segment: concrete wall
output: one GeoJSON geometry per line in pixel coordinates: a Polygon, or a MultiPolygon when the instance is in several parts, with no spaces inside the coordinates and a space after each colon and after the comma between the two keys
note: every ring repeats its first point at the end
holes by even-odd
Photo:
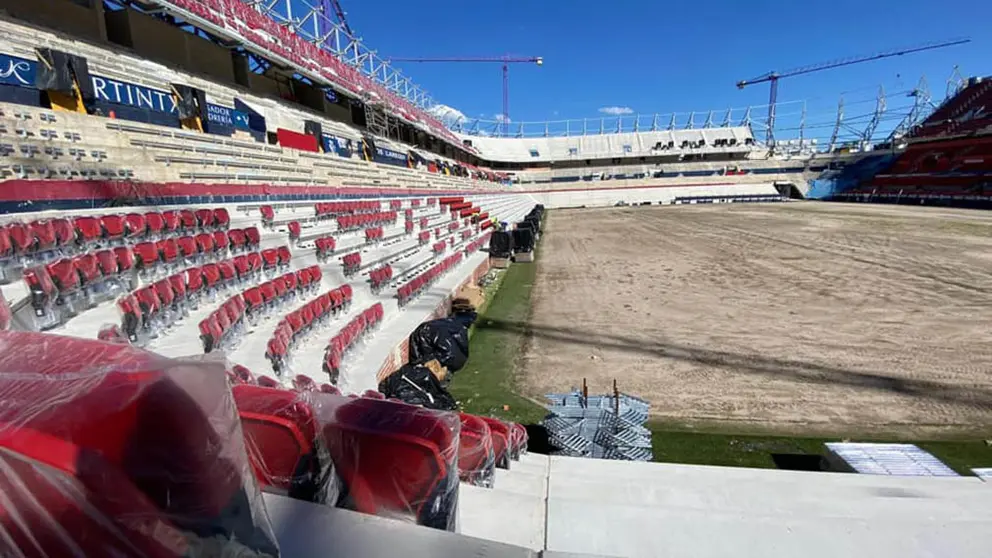
{"type": "Polygon", "coordinates": [[[579,207],[612,206],[620,202],[631,204],[646,202],[668,204],[672,202],[678,197],[761,195],[774,195],[778,193],[773,183],[747,184],[727,184],[698,186],[671,186],[667,185],[620,188],[582,188],[554,190],[525,190],[535,201],[549,208],[570,208],[579,207]]]}
{"type": "Polygon", "coordinates": [[[104,18],[104,12],[101,0],[88,0],[88,7],[70,0],[0,0],[0,9],[15,18],[93,40],[103,42],[107,40],[104,18]]]}
{"type": "Polygon", "coordinates": [[[130,10],[122,10],[107,14],[108,37],[111,41],[133,49],[144,57],[208,76],[226,83],[234,83],[234,69],[230,51],[200,37],[196,36],[144,14],[130,10]]]}

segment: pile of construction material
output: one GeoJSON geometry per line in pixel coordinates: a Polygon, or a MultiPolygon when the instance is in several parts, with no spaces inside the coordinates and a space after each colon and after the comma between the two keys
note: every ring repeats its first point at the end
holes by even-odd
{"type": "Polygon", "coordinates": [[[649,405],[646,401],[614,390],[614,394],[589,396],[586,390],[576,389],[570,393],[545,395],[549,402],[549,414],[543,423],[548,432],[550,444],[558,449],[551,451],[553,455],[636,461],[652,461],[651,433],[644,425],[649,415],[649,405]]]}

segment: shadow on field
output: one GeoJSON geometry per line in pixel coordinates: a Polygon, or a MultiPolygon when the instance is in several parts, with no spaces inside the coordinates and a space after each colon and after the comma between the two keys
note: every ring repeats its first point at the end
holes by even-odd
{"type": "Polygon", "coordinates": [[[585,331],[580,329],[537,326],[531,324],[488,319],[480,319],[476,324],[476,328],[502,330],[564,343],[624,351],[664,359],[696,363],[709,366],[816,384],[833,384],[904,395],[922,399],[929,399],[964,407],[985,410],[992,410],[992,390],[975,386],[952,386],[926,380],[890,377],[881,373],[857,371],[808,362],[713,350],[660,341],[645,341],[599,331],[585,331]]]}

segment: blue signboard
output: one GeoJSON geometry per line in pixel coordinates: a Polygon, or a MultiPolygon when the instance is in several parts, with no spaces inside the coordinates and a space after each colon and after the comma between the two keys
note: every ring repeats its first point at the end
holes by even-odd
{"type": "Polygon", "coordinates": [[[348,158],[352,157],[354,149],[352,140],[338,137],[328,134],[322,134],[322,141],[325,153],[335,153],[343,157],[348,158]]]}
{"type": "MultiPolygon", "coordinates": [[[[116,111],[118,117],[169,125],[178,125],[170,119],[148,115],[141,117],[143,111],[173,115],[178,114],[175,97],[169,92],[91,74],[91,78],[95,97],[98,104],[121,105],[130,109],[116,111]]],[[[0,85],[8,85],[35,89],[36,61],[0,54],[0,85]]],[[[247,120],[248,116],[231,108],[208,103],[207,108],[207,122],[216,125],[214,129],[234,128],[237,119],[247,120]]]]}
{"type": "Polygon", "coordinates": [[[36,62],[4,54],[0,54],[0,84],[28,87],[33,88],[35,83],[36,62]]]}
{"type": "Polygon", "coordinates": [[[376,147],[375,160],[378,162],[400,166],[407,166],[407,156],[405,153],[394,151],[390,149],[381,147],[376,147]]]}

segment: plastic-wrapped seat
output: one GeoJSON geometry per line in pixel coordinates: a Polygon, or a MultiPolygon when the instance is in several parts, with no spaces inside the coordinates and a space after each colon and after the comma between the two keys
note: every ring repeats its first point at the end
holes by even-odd
{"type": "Polygon", "coordinates": [[[265,301],[259,287],[253,287],[243,291],[243,297],[246,303],[248,314],[251,319],[256,319],[258,314],[264,311],[264,307],[265,301]]]}
{"type": "Polygon", "coordinates": [[[195,215],[193,211],[189,209],[179,210],[179,220],[182,228],[189,233],[196,231],[198,223],[195,215]]]}
{"type": "Polygon", "coordinates": [[[262,219],[264,223],[269,224],[274,220],[274,209],[269,205],[264,205],[259,208],[262,219]]]}
{"type": "Polygon", "coordinates": [[[232,251],[240,251],[247,245],[247,238],[244,231],[240,229],[231,229],[227,234],[228,236],[230,247],[232,251]]]}
{"type": "Polygon", "coordinates": [[[135,262],[136,268],[140,271],[147,272],[154,268],[159,259],[159,250],[155,243],[149,242],[142,242],[133,246],[133,254],[135,257],[135,262]]]}
{"type": "Polygon", "coordinates": [[[200,229],[204,230],[212,228],[214,225],[214,210],[205,208],[194,211],[194,214],[200,229]]]}
{"type": "Polygon", "coordinates": [[[243,230],[246,238],[246,246],[254,248],[259,246],[260,242],[260,233],[257,227],[252,226],[243,230]]]}
{"type": "MultiPolygon", "coordinates": [[[[96,515],[97,525],[83,524],[98,529],[124,522],[132,532],[121,540],[119,553],[113,547],[90,554],[70,546],[70,553],[53,555],[137,556],[136,547],[148,544],[147,536],[171,549],[170,556],[190,555],[183,543],[214,550],[217,555],[279,554],[254,478],[250,474],[242,437],[232,435],[240,427],[222,363],[172,360],[125,345],[36,333],[6,332],[0,338],[0,422],[9,426],[0,429],[0,446],[19,452],[35,452],[34,457],[47,460],[65,459],[63,471],[82,483],[101,482],[90,498],[47,475],[38,475],[49,487],[31,486],[28,509],[9,508],[12,493],[4,489],[5,518],[36,512],[53,490],[76,497],[87,513],[95,515],[105,501],[121,506],[96,515]],[[17,447],[13,438],[34,430],[96,455],[97,459],[36,439],[17,447]],[[133,493],[118,478],[126,478],[168,521],[158,525],[158,516],[144,514],[144,508],[131,507],[133,493]],[[175,537],[168,528],[170,524],[183,532],[175,537]],[[105,463],[122,473],[115,477],[105,463]]],[[[18,527],[28,526],[36,543],[47,529],[80,527],[70,508],[59,506],[63,513],[39,526],[22,520],[18,527]]],[[[31,545],[9,549],[9,538],[0,542],[1,555],[34,555],[31,545]]],[[[100,543],[103,531],[86,529],[82,544],[100,543]]],[[[14,491],[24,486],[11,481],[9,468],[0,472],[14,491]]],[[[61,537],[47,544],[64,544],[68,539],[61,537]]]]}
{"type": "Polygon", "coordinates": [[[313,409],[293,391],[250,385],[236,385],[231,389],[241,420],[245,443],[255,476],[264,490],[307,501],[334,504],[338,495],[334,484],[333,465],[326,450],[316,436],[319,429],[313,409]]]}
{"type": "Polygon", "coordinates": [[[141,214],[137,213],[130,213],[124,216],[125,229],[126,235],[130,238],[144,237],[146,235],[148,228],[145,217],[141,214]]]}
{"type": "Polygon", "coordinates": [[[162,234],[165,229],[165,222],[161,212],[146,212],[144,216],[147,229],[147,233],[153,237],[156,237],[162,234]]]}
{"type": "Polygon", "coordinates": [[[173,234],[180,230],[181,223],[179,213],[177,210],[166,210],[161,212],[162,218],[163,218],[164,228],[163,232],[167,234],[173,234]]]}
{"type": "Polygon", "coordinates": [[[73,219],[73,225],[75,229],[77,241],[81,244],[86,244],[96,242],[101,238],[103,232],[100,220],[92,216],[80,216],[73,219]]]}
{"type": "Polygon", "coordinates": [[[132,344],[138,343],[143,332],[142,327],[142,314],[140,305],[137,300],[136,296],[132,294],[128,294],[118,299],[117,303],[118,309],[121,314],[121,329],[123,333],[132,344]]]}
{"type": "Polygon", "coordinates": [[[482,418],[464,413],[460,413],[461,429],[459,443],[459,451],[458,464],[460,480],[477,486],[492,487],[495,479],[495,453],[490,429],[488,425],[482,418]]]}
{"type": "Polygon", "coordinates": [[[221,275],[217,264],[210,263],[212,264],[207,264],[201,267],[203,277],[206,289],[211,290],[217,289],[220,285],[221,275]]]}
{"type": "Polygon", "coordinates": [[[35,243],[34,250],[39,251],[46,251],[54,249],[57,245],[57,239],[53,221],[49,220],[37,220],[29,223],[30,230],[34,237],[35,243]]]}
{"type": "Polygon", "coordinates": [[[179,255],[179,248],[176,239],[168,238],[157,241],[156,246],[159,252],[160,260],[167,265],[175,264],[179,255]]]}
{"type": "Polygon", "coordinates": [[[222,230],[228,229],[230,224],[230,216],[228,210],[225,208],[221,207],[213,209],[213,220],[216,227],[222,230]]]}
{"type": "Polygon", "coordinates": [[[284,246],[280,246],[276,249],[278,258],[278,263],[279,267],[284,268],[289,268],[292,258],[290,250],[288,246],[282,245],[284,246]]]}
{"type": "Polygon", "coordinates": [[[211,313],[208,317],[200,322],[198,326],[202,343],[204,348],[204,353],[211,353],[219,344],[223,333],[219,324],[216,313],[211,313]]]}
{"type": "Polygon", "coordinates": [[[152,285],[148,285],[137,290],[134,295],[141,311],[142,325],[143,330],[151,337],[157,337],[161,324],[161,314],[160,316],[161,303],[155,289],[152,285]]]}
{"type": "Polygon", "coordinates": [[[346,506],[361,512],[393,517],[440,529],[454,530],[457,512],[458,474],[456,463],[460,422],[456,414],[433,411],[397,402],[364,398],[353,399],[314,393],[312,397],[321,425],[323,437],[347,493],[346,506]]]}
{"type": "Polygon", "coordinates": [[[39,330],[49,329],[61,323],[61,317],[55,306],[58,294],[57,289],[45,266],[26,269],[23,273],[23,277],[28,287],[35,323],[39,330]]]}
{"type": "Polygon", "coordinates": [[[100,271],[104,277],[108,278],[115,277],[119,270],[119,266],[116,254],[111,249],[105,249],[95,253],[95,257],[97,261],[100,271]]]}
{"type": "Polygon", "coordinates": [[[510,423],[511,437],[511,458],[515,460],[519,460],[520,456],[527,453],[529,438],[526,428],[521,424],[513,422],[514,423],[510,423]]]}
{"type": "Polygon", "coordinates": [[[195,236],[195,241],[200,251],[203,255],[208,257],[213,255],[214,249],[214,241],[212,235],[207,233],[202,233],[195,236]]]}
{"type": "Polygon", "coordinates": [[[27,427],[6,427],[0,434],[0,487],[4,494],[4,513],[0,514],[0,529],[6,535],[0,545],[0,554],[14,556],[120,556],[170,558],[186,555],[190,549],[183,533],[173,525],[148,497],[135,487],[117,466],[107,463],[99,453],[27,427]],[[129,519],[141,518],[140,524],[129,519]]]}
{"type": "Polygon", "coordinates": [[[52,224],[56,238],[56,245],[62,247],[71,247],[75,241],[75,230],[69,219],[65,218],[52,219],[52,224]]]}
{"type": "Polygon", "coordinates": [[[197,260],[200,253],[200,248],[193,236],[183,236],[175,239],[175,241],[182,256],[187,262],[192,262],[197,260]]]}
{"type": "Polygon", "coordinates": [[[510,433],[509,426],[504,422],[498,419],[490,417],[481,417],[490,428],[495,456],[496,468],[506,469],[510,469],[510,433]]]}
{"type": "Polygon", "coordinates": [[[100,222],[102,226],[104,239],[105,238],[112,241],[117,241],[123,238],[124,234],[124,219],[122,215],[112,214],[101,217],[100,222]]]}

